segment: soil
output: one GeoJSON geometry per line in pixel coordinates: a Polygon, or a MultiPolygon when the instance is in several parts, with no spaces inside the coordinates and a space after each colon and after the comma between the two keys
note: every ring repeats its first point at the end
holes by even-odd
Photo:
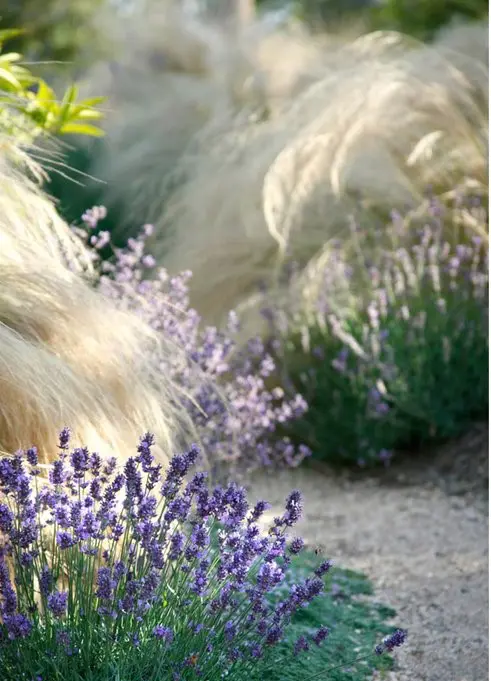
{"type": "Polygon", "coordinates": [[[317,546],[340,566],[364,572],[373,582],[377,600],[393,607],[398,613],[393,625],[409,629],[408,643],[395,654],[397,668],[388,675],[388,681],[486,681],[488,674],[488,425],[477,425],[462,439],[433,452],[424,452],[412,457],[403,457],[388,468],[377,473],[359,472],[338,473],[321,464],[270,475],[262,473],[253,478],[250,497],[268,499],[274,506],[268,513],[270,518],[278,514],[287,495],[294,488],[301,489],[305,498],[305,514],[298,531],[306,541],[317,546]]]}

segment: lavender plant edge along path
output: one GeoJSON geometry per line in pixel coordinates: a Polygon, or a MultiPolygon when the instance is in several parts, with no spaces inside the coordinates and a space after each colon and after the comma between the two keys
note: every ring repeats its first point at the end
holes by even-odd
{"type": "Polygon", "coordinates": [[[381,474],[337,477],[308,468],[286,471],[272,477],[263,473],[256,475],[251,484],[251,499],[267,497],[273,505],[265,519],[277,514],[292,485],[302,490],[305,497],[305,512],[298,529],[306,540],[323,549],[327,556],[343,567],[364,572],[374,582],[376,599],[397,609],[397,624],[403,623],[409,631],[408,643],[395,654],[398,668],[387,675],[386,681],[483,681],[488,678],[488,434],[487,427],[479,426],[463,439],[437,452],[428,466],[403,464],[381,474]]]}

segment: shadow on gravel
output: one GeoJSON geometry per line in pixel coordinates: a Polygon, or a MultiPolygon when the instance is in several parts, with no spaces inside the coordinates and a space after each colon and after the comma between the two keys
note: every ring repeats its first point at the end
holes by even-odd
{"type": "Polygon", "coordinates": [[[401,452],[387,468],[366,470],[360,469],[337,470],[322,462],[312,460],[307,464],[312,468],[333,477],[354,483],[358,480],[374,480],[382,486],[397,487],[404,487],[420,485],[429,485],[436,486],[450,496],[461,496],[472,497],[473,504],[479,507],[484,513],[488,513],[489,493],[489,423],[480,423],[474,425],[468,433],[458,439],[436,447],[423,449],[417,452],[401,452]]]}

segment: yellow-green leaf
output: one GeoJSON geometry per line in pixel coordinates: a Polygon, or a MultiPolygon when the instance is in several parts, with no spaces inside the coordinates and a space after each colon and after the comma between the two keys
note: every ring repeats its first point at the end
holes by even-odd
{"type": "Polygon", "coordinates": [[[71,85],[66,91],[63,97],[61,104],[61,110],[65,112],[73,105],[77,98],[78,93],[78,89],[75,85],[71,85]]]}
{"type": "Polygon", "coordinates": [[[71,115],[74,120],[100,120],[104,117],[104,113],[93,109],[84,109],[71,115]]]}
{"type": "Polygon", "coordinates": [[[14,88],[17,91],[21,89],[21,85],[19,81],[12,73],[9,69],[4,68],[0,68],[0,88],[2,87],[1,82],[2,81],[14,88]]]}
{"type": "Polygon", "coordinates": [[[0,43],[7,41],[12,38],[17,37],[25,33],[25,29],[2,29],[4,30],[0,30],[0,43]]]}
{"type": "Polygon", "coordinates": [[[46,82],[40,79],[39,82],[39,87],[36,95],[36,99],[39,103],[43,103],[50,104],[56,103],[56,97],[54,92],[46,83],[46,82]]]}
{"type": "MultiPolygon", "coordinates": [[[[72,106],[71,111],[71,116],[78,116],[82,111],[89,110],[95,110],[95,107],[106,100],[106,97],[94,97],[82,101],[72,106]]],[[[101,111],[101,117],[104,115],[101,111]]]]}
{"type": "Polygon", "coordinates": [[[4,63],[7,62],[9,63],[18,61],[22,59],[22,55],[18,53],[10,52],[12,53],[7,53],[0,55],[0,63],[4,63]]]}
{"type": "Polygon", "coordinates": [[[97,137],[101,137],[105,134],[101,129],[89,124],[86,124],[70,122],[62,126],[59,131],[62,134],[78,134],[97,137]]]}
{"type": "Polygon", "coordinates": [[[107,100],[107,97],[101,96],[100,97],[96,97],[88,98],[79,102],[78,106],[83,107],[94,107],[102,103],[107,100]]]}
{"type": "Polygon", "coordinates": [[[72,119],[71,110],[73,107],[73,103],[76,99],[78,93],[78,89],[75,85],[71,85],[66,91],[63,97],[60,108],[59,115],[62,122],[72,119]]]}

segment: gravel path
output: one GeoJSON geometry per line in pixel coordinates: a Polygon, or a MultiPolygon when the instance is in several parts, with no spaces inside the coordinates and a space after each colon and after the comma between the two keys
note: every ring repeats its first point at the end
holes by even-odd
{"type": "Polygon", "coordinates": [[[488,437],[487,427],[479,426],[458,443],[425,457],[390,468],[375,476],[345,474],[341,476],[325,469],[285,471],[273,476],[259,475],[251,484],[251,498],[267,498],[274,506],[268,516],[276,515],[291,488],[300,488],[305,496],[305,516],[300,529],[306,540],[322,547],[328,557],[333,558],[340,566],[362,571],[370,577],[376,588],[376,599],[394,607],[398,614],[394,623],[409,629],[410,638],[406,646],[397,653],[398,669],[389,675],[390,681],[485,681],[488,677],[488,437]]]}

